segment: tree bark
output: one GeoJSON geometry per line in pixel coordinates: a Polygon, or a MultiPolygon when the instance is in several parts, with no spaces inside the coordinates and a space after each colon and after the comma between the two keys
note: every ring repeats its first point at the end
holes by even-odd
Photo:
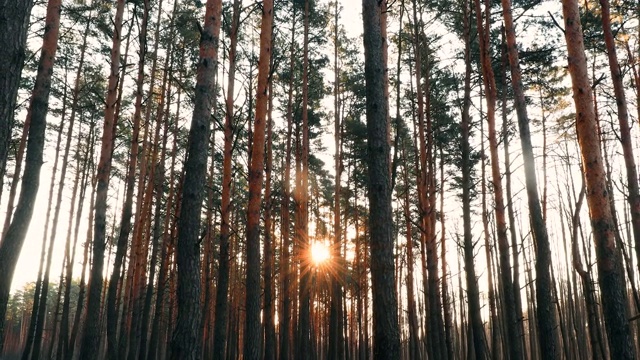
{"type": "Polygon", "coordinates": [[[44,35],[36,80],[33,90],[26,121],[30,121],[29,135],[27,147],[25,170],[21,185],[21,191],[17,206],[15,215],[0,245],[0,353],[2,352],[4,337],[4,325],[8,299],[15,268],[20,254],[33,212],[35,200],[38,192],[40,171],[43,163],[43,154],[45,139],[46,121],[53,69],[58,40],[61,8],[61,0],[50,0],[47,5],[44,35]]]}
{"type": "Polygon", "coordinates": [[[232,167],[234,128],[233,124],[234,112],[234,91],[235,81],[237,40],[242,0],[234,0],[229,50],[229,70],[225,108],[222,183],[221,206],[220,247],[219,253],[217,285],[215,305],[214,336],[213,356],[220,359],[224,359],[227,340],[227,330],[229,317],[228,310],[229,306],[230,254],[229,250],[231,202],[232,167]]]}
{"type": "Polygon", "coordinates": [[[247,254],[246,279],[245,283],[246,287],[246,322],[244,336],[244,359],[251,360],[256,360],[260,358],[260,325],[260,214],[264,164],[265,146],[266,120],[268,101],[268,88],[272,47],[273,5],[273,0],[264,0],[262,8],[262,18],[260,38],[260,48],[255,118],[249,170],[249,190],[247,210],[246,249],[247,254]]]}
{"type": "Polygon", "coordinates": [[[471,172],[471,152],[469,140],[470,135],[471,121],[469,112],[471,104],[470,94],[471,90],[471,16],[470,1],[462,1],[465,50],[465,73],[463,107],[461,123],[462,183],[463,229],[464,269],[466,274],[469,327],[469,333],[472,339],[467,339],[469,353],[473,352],[476,359],[485,359],[487,356],[485,335],[480,310],[479,292],[474,263],[474,249],[471,219],[471,189],[472,185],[471,172]]]}
{"type": "Polygon", "coordinates": [[[30,16],[34,0],[15,1],[11,0],[1,0],[0,5],[0,89],[3,89],[0,93],[0,193],[2,193],[11,133],[14,122],[14,116],[22,70],[26,54],[25,50],[30,16]]]}
{"type": "Polygon", "coordinates": [[[84,331],[80,353],[80,358],[89,358],[95,355],[95,351],[100,348],[101,337],[100,322],[101,305],[100,301],[103,279],[104,254],[105,248],[107,197],[111,168],[114,134],[114,128],[116,124],[115,115],[118,93],[117,89],[119,77],[120,51],[122,21],[125,4],[125,0],[118,0],[117,4],[112,41],[111,58],[111,65],[107,91],[104,126],[100,156],[96,178],[95,211],[93,248],[92,252],[93,258],[90,274],[87,304],[87,316],[85,320],[84,331]]]}
{"type": "Polygon", "coordinates": [[[340,89],[340,69],[338,61],[338,56],[340,43],[339,34],[339,4],[335,1],[334,6],[334,90],[334,119],[335,167],[335,184],[333,204],[334,236],[333,244],[331,247],[331,260],[336,266],[337,271],[331,273],[332,277],[329,334],[329,359],[338,360],[344,358],[343,313],[343,292],[342,285],[344,282],[342,273],[343,263],[341,252],[342,237],[340,195],[341,189],[342,155],[340,151],[341,147],[341,138],[340,133],[341,129],[340,108],[341,105],[339,97],[340,89]]]}
{"type": "MultiPolygon", "coordinates": [[[[516,111],[523,155],[526,185],[531,225],[536,245],[536,291],[538,311],[538,325],[542,352],[544,359],[554,359],[556,355],[557,342],[554,330],[557,326],[557,321],[553,307],[554,299],[552,294],[553,288],[551,281],[551,249],[544,216],[540,203],[535,167],[535,163],[529,127],[529,123],[519,61],[519,57],[511,6],[511,0],[502,0],[503,14],[505,29],[507,52],[509,60],[512,87],[514,91],[516,111]]],[[[518,358],[522,356],[522,351],[519,340],[520,336],[517,310],[509,305],[515,303],[513,295],[505,298],[506,305],[511,307],[508,320],[509,342],[511,346],[511,357],[518,358]]],[[[510,286],[510,291],[504,294],[514,293],[510,286]]]]}
{"type": "MultiPolygon", "coordinates": [[[[285,162],[283,178],[283,197],[281,205],[281,223],[282,243],[280,273],[282,283],[281,294],[281,315],[279,359],[284,360],[289,359],[291,354],[291,326],[292,306],[290,301],[293,289],[291,276],[290,255],[290,194],[291,194],[290,185],[292,139],[293,111],[293,86],[294,78],[290,76],[287,90],[288,94],[286,118],[287,124],[287,129],[285,162]]],[[[293,75],[295,64],[295,26],[296,14],[294,6],[292,16],[292,20],[290,50],[290,73],[293,75]]]]}
{"type": "MultiPolygon", "coordinates": [[[[271,188],[272,178],[273,148],[272,144],[273,140],[273,120],[272,116],[273,106],[273,82],[269,80],[268,89],[268,103],[266,145],[265,184],[264,207],[264,232],[265,232],[263,244],[264,248],[264,303],[263,308],[264,330],[264,354],[263,356],[265,360],[276,360],[276,355],[275,305],[275,295],[273,283],[273,270],[274,266],[272,220],[272,192],[271,188]]],[[[270,68],[273,68],[273,57],[270,58],[271,63],[270,68]]]]}
{"type": "MultiPolygon", "coordinates": [[[[640,259],[640,194],[637,171],[630,132],[629,117],[627,103],[623,81],[623,77],[616,53],[615,40],[611,27],[610,5],[609,0],[599,0],[602,12],[602,24],[603,32],[608,58],[608,62],[616,100],[618,121],[620,129],[620,139],[622,146],[624,160],[626,169],[627,183],[629,194],[627,198],[630,207],[631,221],[634,238],[637,257],[640,259]]],[[[640,270],[640,260],[638,264],[640,270]]]]}
{"type": "Polygon", "coordinates": [[[210,133],[211,112],[215,95],[214,82],[217,63],[217,48],[221,22],[222,0],[207,0],[204,25],[201,31],[200,52],[197,74],[194,108],[189,136],[189,147],[184,167],[185,171],[178,223],[177,255],[178,281],[177,297],[178,303],[178,315],[171,342],[171,359],[198,359],[201,355],[199,343],[201,338],[199,334],[201,313],[200,302],[200,279],[199,268],[200,258],[199,239],[200,219],[204,190],[210,133]]]}
{"type": "Polygon", "coordinates": [[[636,358],[628,322],[626,290],[621,265],[619,251],[616,247],[613,221],[607,188],[594,108],[592,101],[593,93],[589,82],[582,29],[577,0],[562,0],[569,68],[577,117],[576,128],[582,157],[586,188],[586,195],[591,221],[595,246],[598,271],[598,277],[602,298],[603,311],[608,338],[611,357],[615,359],[631,359],[636,358]]]}
{"type": "MultiPolygon", "coordinates": [[[[143,3],[144,8],[139,38],[140,46],[136,86],[135,109],[134,111],[129,158],[127,171],[125,196],[117,240],[113,271],[111,272],[107,296],[107,347],[109,359],[118,359],[118,339],[117,332],[118,312],[116,297],[120,280],[120,272],[128,246],[128,239],[130,234],[134,192],[139,149],[139,137],[142,107],[142,96],[144,80],[144,68],[146,53],[146,39],[149,7],[148,0],[143,3]]],[[[126,353],[126,348],[120,350],[126,353]]]]}
{"type": "Polygon", "coordinates": [[[398,325],[396,293],[394,289],[393,223],[391,206],[390,165],[389,129],[387,125],[388,101],[384,94],[385,75],[380,13],[380,2],[373,0],[363,0],[363,12],[365,63],[366,110],[368,137],[367,145],[368,155],[369,189],[368,193],[370,213],[369,217],[371,260],[370,264],[372,281],[374,332],[374,359],[400,359],[400,335],[398,325]]]}
{"type": "MultiPolygon", "coordinates": [[[[160,270],[158,276],[157,292],[153,322],[152,322],[148,354],[148,359],[155,359],[163,354],[159,350],[157,345],[160,338],[160,324],[162,318],[166,318],[165,311],[165,295],[167,287],[167,279],[169,275],[169,270],[173,249],[173,237],[174,233],[172,220],[177,212],[174,209],[177,202],[176,200],[175,171],[177,148],[178,122],[174,121],[174,126],[172,132],[173,139],[169,181],[169,192],[167,197],[166,210],[162,227],[163,233],[160,270]]],[[[174,118],[179,118],[180,110],[181,91],[178,87],[176,114],[174,118]]],[[[166,331],[172,330],[168,325],[166,331]]],[[[174,3],[174,8],[177,4],[177,0],[174,3]]]]}
{"type": "Polygon", "coordinates": [[[300,261],[299,278],[299,293],[298,340],[296,358],[303,360],[309,359],[312,353],[311,344],[310,291],[311,279],[310,275],[311,269],[308,255],[309,247],[308,215],[309,211],[309,186],[308,182],[309,172],[309,126],[308,122],[309,66],[309,15],[310,0],[304,0],[304,7],[303,63],[302,94],[302,120],[301,133],[302,139],[298,138],[298,149],[299,161],[296,165],[297,176],[296,223],[296,242],[300,261]]]}

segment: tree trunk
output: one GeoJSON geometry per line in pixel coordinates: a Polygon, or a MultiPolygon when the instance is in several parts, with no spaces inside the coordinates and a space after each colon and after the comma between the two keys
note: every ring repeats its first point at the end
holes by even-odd
{"type": "MultiPolygon", "coordinates": [[[[516,330],[519,343],[518,346],[522,352],[521,358],[528,356],[525,345],[522,307],[520,281],[519,279],[520,275],[519,265],[518,246],[516,230],[515,218],[511,185],[511,165],[509,145],[510,141],[509,128],[509,123],[507,117],[507,92],[503,89],[502,104],[503,137],[504,151],[505,177],[505,188],[507,200],[506,204],[509,223],[509,232],[511,243],[511,247],[513,262],[513,279],[512,286],[513,296],[516,318],[516,330]]],[[[506,90],[506,65],[508,61],[508,56],[505,50],[506,44],[503,40],[502,59],[502,87],[506,90]]]]}
{"type": "Polygon", "coordinates": [[[301,130],[302,139],[298,139],[298,152],[300,161],[296,165],[297,176],[296,223],[296,242],[298,246],[298,255],[300,260],[299,279],[299,296],[298,341],[296,358],[303,360],[311,358],[312,350],[311,351],[310,288],[311,279],[310,274],[310,264],[308,260],[309,243],[308,222],[308,208],[309,202],[308,187],[309,166],[308,162],[309,152],[308,96],[309,90],[308,78],[309,58],[308,44],[309,34],[309,4],[310,0],[305,0],[304,5],[303,71],[302,88],[302,123],[301,130]]]}
{"type": "Polygon", "coordinates": [[[389,129],[387,125],[388,101],[384,96],[385,75],[380,15],[380,3],[374,0],[363,0],[363,11],[366,91],[366,106],[368,137],[367,146],[368,153],[369,189],[368,193],[370,213],[369,217],[371,260],[370,264],[372,281],[374,325],[374,359],[396,359],[400,357],[400,335],[398,325],[396,292],[394,290],[394,267],[393,248],[394,244],[392,210],[391,206],[390,167],[389,129]]]}
{"type": "Polygon", "coordinates": [[[592,224],[598,270],[598,276],[602,297],[603,311],[611,355],[615,359],[635,359],[635,353],[628,323],[627,300],[619,253],[615,243],[614,227],[607,189],[594,109],[591,99],[593,95],[589,80],[584,49],[584,41],[577,0],[562,0],[566,40],[569,59],[569,71],[571,76],[574,99],[577,116],[576,126],[583,164],[586,188],[586,196],[592,224]]]}
{"type": "Polygon", "coordinates": [[[40,301],[42,290],[44,286],[43,274],[45,258],[49,260],[47,264],[47,282],[46,286],[48,290],[48,281],[50,265],[51,260],[47,248],[47,240],[49,232],[50,215],[53,203],[53,199],[55,183],[55,177],[57,173],[60,148],[64,126],[66,118],[66,102],[67,94],[66,73],[67,69],[65,67],[65,76],[63,96],[63,112],[59,126],[58,126],[53,168],[48,193],[49,193],[45,218],[45,225],[38,272],[33,299],[33,303],[27,336],[22,355],[23,360],[30,359],[32,348],[36,347],[39,354],[42,328],[41,322],[44,320],[44,312],[41,317],[38,315],[42,305],[46,306],[46,299],[42,304],[40,301]],[[39,336],[35,335],[40,330],[39,336]]]}
{"type": "MultiPolygon", "coordinates": [[[[78,183],[77,174],[72,196],[72,205],[78,196],[78,203],[75,218],[75,226],[72,222],[73,218],[73,208],[69,213],[69,218],[67,238],[67,243],[71,242],[71,230],[73,225],[73,245],[71,246],[70,255],[71,261],[67,263],[65,289],[65,297],[63,307],[61,325],[61,344],[59,346],[57,359],[61,359],[72,358],[74,345],[71,342],[69,324],[72,279],[77,245],[79,234],[79,227],[82,220],[83,207],[86,194],[86,190],[90,175],[89,156],[91,146],[92,148],[93,129],[90,129],[87,149],[82,157],[80,157],[82,136],[78,135],[78,142],[76,146],[77,165],[75,170],[78,174],[82,168],[82,174],[78,183]]],[[[79,293],[77,302],[82,304],[83,300],[79,293]]],[[[80,292],[84,290],[82,283],[80,292]]],[[[70,251],[65,249],[65,252],[70,251]]],[[[82,312],[77,309],[76,311],[82,312]]]]}
{"type": "Polygon", "coordinates": [[[39,186],[40,169],[43,163],[43,152],[45,140],[46,121],[53,69],[58,40],[61,6],[61,0],[50,0],[47,5],[43,43],[35,82],[26,122],[30,122],[29,134],[24,175],[22,179],[20,196],[17,206],[15,215],[0,245],[0,354],[3,348],[4,334],[4,325],[8,299],[15,268],[19,257],[34,209],[34,205],[39,186]]]}
{"type": "Polygon", "coordinates": [[[246,301],[245,306],[246,312],[244,340],[244,359],[251,360],[256,360],[260,358],[260,291],[260,214],[264,164],[266,119],[268,102],[268,88],[272,47],[273,5],[273,0],[263,0],[260,40],[260,48],[255,118],[249,170],[249,190],[247,210],[246,247],[247,256],[246,277],[246,301]]]}
{"type": "Polygon", "coordinates": [[[464,268],[466,275],[469,324],[470,326],[468,332],[472,338],[467,340],[469,352],[473,351],[476,359],[485,359],[487,356],[485,335],[480,310],[479,292],[474,263],[474,246],[472,237],[471,210],[471,189],[472,185],[471,172],[471,151],[469,141],[471,122],[469,111],[471,104],[470,94],[471,90],[471,36],[471,26],[470,22],[471,16],[470,1],[462,1],[463,11],[465,50],[465,74],[463,108],[461,125],[462,183],[463,227],[464,268]]]}
{"type": "Polygon", "coordinates": [[[335,184],[333,204],[334,236],[334,241],[331,250],[331,260],[335,263],[337,271],[332,273],[332,279],[329,333],[329,359],[336,360],[340,360],[344,357],[343,314],[343,292],[342,285],[344,282],[342,272],[344,264],[341,255],[342,236],[340,196],[341,188],[342,156],[340,151],[341,147],[341,140],[340,133],[341,129],[340,108],[341,105],[339,96],[340,90],[340,69],[338,61],[338,55],[340,43],[339,34],[339,4],[335,1],[334,6],[334,91],[334,115],[335,167],[335,184]]]}
{"type": "MultiPolygon", "coordinates": [[[[487,105],[487,116],[489,147],[491,159],[491,171],[494,194],[497,237],[499,250],[500,278],[502,283],[507,326],[509,351],[511,357],[517,359],[522,357],[522,350],[518,341],[517,320],[513,290],[509,248],[505,213],[505,209],[498,151],[498,143],[496,134],[495,115],[496,100],[497,96],[495,78],[491,63],[491,57],[489,44],[490,30],[490,14],[488,10],[484,15],[484,26],[480,5],[480,0],[475,0],[476,18],[480,48],[483,80],[487,105]]],[[[555,358],[555,346],[553,334],[554,327],[546,327],[553,323],[553,313],[548,316],[542,316],[538,319],[546,319],[544,324],[549,341],[542,341],[543,348],[549,359],[555,358]]],[[[551,293],[543,288],[538,291],[539,295],[547,291],[547,295],[551,293]]],[[[538,286],[542,285],[541,276],[537,276],[538,286]]],[[[489,1],[485,1],[485,10],[490,7],[489,1]]]]}
{"type": "MultiPolygon", "coordinates": [[[[169,182],[169,192],[167,197],[166,210],[162,227],[163,233],[160,270],[158,275],[157,292],[153,322],[152,322],[148,354],[148,359],[155,359],[163,355],[156,345],[160,343],[160,323],[165,316],[165,296],[173,245],[173,228],[172,219],[177,212],[174,209],[176,204],[175,177],[176,173],[175,171],[177,148],[178,122],[174,121],[174,126],[172,132],[173,139],[171,160],[169,182]]],[[[174,118],[179,118],[180,108],[181,90],[178,88],[176,113],[174,118]]],[[[166,330],[170,331],[170,327],[166,326],[166,330]]],[[[174,1],[174,8],[178,2],[174,1]]]]}
{"type": "Polygon", "coordinates": [[[501,358],[498,340],[500,336],[500,330],[496,307],[497,302],[493,280],[494,279],[492,261],[492,236],[489,229],[489,212],[487,208],[487,195],[486,162],[487,158],[485,154],[485,142],[484,140],[485,134],[482,120],[480,124],[481,142],[481,148],[480,153],[482,157],[481,162],[481,191],[482,213],[483,234],[485,251],[485,258],[487,266],[487,285],[489,312],[491,320],[490,322],[491,326],[490,330],[491,346],[488,352],[493,355],[492,358],[501,358]]]}
{"type": "Polygon", "coordinates": [[[96,177],[97,185],[95,197],[95,211],[93,249],[93,260],[90,272],[87,308],[87,316],[85,321],[84,330],[80,354],[80,358],[89,358],[95,355],[95,351],[100,348],[100,315],[101,311],[100,296],[103,281],[102,277],[104,261],[107,200],[112,157],[115,121],[115,115],[118,93],[117,89],[119,76],[121,32],[125,0],[118,0],[112,40],[111,59],[111,65],[107,91],[105,117],[100,157],[96,177]]]}
{"type": "MultiPolygon", "coordinates": [[[[284,360],[289,359],[291,354],[291,322],[292,308],[291,301],[293,289],[291,276],[290,255],[290,211],[289,207],[290,201],[290,183],[292,139],[293,111],[293,85],[294,77],[290,75],[288,86],[288,94],[286,118],[287,124],[285,164],[283,178],[283,196],[281,206],[281,222],[282,244],[280,268],[281,283],[281,325],[279,329],[280,335],[279,359],[284,360]]],[[[293,74],[295,65],[295,28],[296,13],[294,8],[292,19],[290,50],[290,73],[293,74]]]]}
{"type": "MultiPolygon", "coordinates": [[[[85,283],[86,269],[89,259],[89,249],[91,244],[92,232],[93,228],[88,225],[86,238],[84,244],[83,260],[80,279],[78,299],[74,319],[73,328],[72,326],[69,342],[70,351],[66,355],[65,360],[72,360],[76,346],[76,341],[84,308],[86,288],[85,283]]],[[[92,117],[90,131],[87,140],[88,145],[84,161],[85,164],[91,164],[91,168],[89,171],[93,174],[95,167],[93,162],[93,158],[95,147],[95,124],[92,117]]],[[[95,199],[96,181],[92,178],[92,182],[90,201],[90,209],[87,221],[89,222],[93,221],[95,199]]],[[[78,236],[80,217],[78,217],[76,224],[76,228],[74,236],[78,236]]]]}
{"type": "MultiPolygon", "coordinates": [[[[265,236],[263,244],[264,248],[264,304],[263,308],[264,330],[264,360],[276,360],[276,352],[275,307],[274,277],[273,270],[274,266],[272,220],[272,193],[271,193],[273,153],[273,120],[272,116],[273,108],[273,81],[269,81],[268,86],[268,106],[267,121],[266,148],[265,184],[264,207],[264,230],[265,236]]],[[[273,69],[273,56],[270,59],[271,64],[269,69],[273,69]]]]}
{"type": "MultiPolygon", "coordinates": [[[[529,208],[531,225],[536,245],[536,277],[538,316],[538,325],[542,352],[544,359],[555,359],[557,343],[554,329],[558,326],[553,307],[553,302],[551,278],[551,250],[545,222],[539,200],[534,157],[529,128],[529,122],[519,62],[518,50],[511,8],[511,0],[502,0],[508,58],[510,67],[512,87],[514,91],[516,112],[517,115],[523,155],[525,178],[529,208]]],[[[520,336],[516,311],[514,310],[509,319],[510,342],[514,345],[511,356],[522,355],[518,340],[520,336]]],[[[504,300],[509,304],[509,299],[504,300]]],[[[512,295],[511,300],[515,299],[512,295]]]]}
{"type": "MultiPolygon", "coordinates": [[[[133,193],[135,188],[136,170],[136,165],[138,160],[139,146],[139,135],[141,118],[144,77],[144,68],[146,53],[146,40],[149,6],[149,2],[145,0],[144,5],[143,15],[139,38],[140,45],[138,67],[136,86],[135,109],[133,117],[133,130],[132,128],[129,162],[127,170],[125,199],[123,207],[118,236],[116,243],[116,252],[114,262],[114,269],[111,273],[110,280],[108,285],[107,304],[107,341],[108,355],[110,359],[118,359],[118,344],[117,331],[118,309],[116,302],[116,295],[120,281],[120,271],[128,246],[128,240],[131,229],[131,223],[133,200],[133,193]]],[[[126,352],[126,347],[119,350],[122,353],[126,352]]],[[[120,331],[126,332],[125,328],[120,331]]]]}
{"type": "Polygon", "coordinates": [[[177,296],[178,304],[178,316],[171,342],[171,359],[195,359],[201,357],[199,328],[201,314],[200,301],[200,278],[199,269],[200,255],[199,246],[200,220],[208,155],[208,149],[210,134],[211,111],[215,95],[214,82],[217,63],[217,48],[221,22],[222,0],[207,0],[204,25],[201,31],[200,48],[200,56],[198,65],[193,116],[189,136],[189,147],[184,168],[185,172],[178,224],[177,254],[178,282],[177,296]]]}
{"type": "Polygon", "coordinates": [[[233,130],[234,107],[233,108],[236,64],[236,53],[239,23],[242,0],[234,0],[229,51],[229,68],[224,129],[224,140],[222,182],[221,207],[220,248],[219,253],[217,287],[216,291],[215,314],[213,339],[214,341],[213,356],[220,359],[225,359],[225,348],[227,341],[228,314],[229,302],[229,289],[230,257],[229,248],[231,203],[232,167],[234,128],[233,130]]]}
{"type": "MultiPolygon", "coordinates": [[[[631,221],[635,241],[636,255],[640,261],[640,194],[637,171],[636,167],[630,130],[628,110],[621,69],[617,57],[615,43],[615,39],[611,29],[610,8],[609,0],[600,0],[602,15],[602,25],[604,37],[608,58],[609,67],[613,85],[617,108],[617,114],[620,130],[620,136],[626,169],[627,181],[629,194],[627,198],[630,207],[631,221]]],[[[640,270],[640,262],[639,260],[638,265],[640,270]]]]}
{"type": "MultiPolygon", "coordinates": [[[[66,243],[65,248],[65,255],[68,259],[65,278],[65,294],[62,309],[62,313],[60,329],[60,344],[57,358],[62,359],[65,353],[70,352],[69,339],[69,321],[70,295],[73,271],[73,267],[75,260],[75,251],[78,239],[76,230],[72,246],[71,243],[71,238],[76,197],[78,193],[78,187],[82,186],[80,197],[80,203],[78,203],[78,212],[76,216],[76,222],[80,219],[82,212],[82,202],[85,196],[84,186],[81,185],[87,181],[87,164],[86,159],[82,166],[82,177],[79,185],[80,167],[80,161],[81,137],[79,133],[76,148],[77,163],[76,172],[76,177],[73,188],[71,201],[72,207],[69,213],[69,217],[66,243]]],[[[71,106],[70,122],[65,149],[64,161],[66,162],[71,142],[78,104],[80,88],[80,81],[83,69],[88,36],[93,17],[93,13],[87,18],[83,38],[83,43],[80,50],[80,58],[76,75],[73,93],[73,98],[71,106]]],[[[66,172],[66,164],[63,164],[63,173],[66,172]]]]}
{"type": "Polygon", "coordinates": [[[403,145],[404,175],[405,192],[404,199],[404,211],[406,226],[406,240],[407,262],[408,266],[407,273],[407,300],[409,331],[409,359],[413,360],[422,358],[420,350],[420,345],[418,322],[416,310],[416,303],[415,299],[416,295],[414,289],[414,267],[413,242],[413,230],[410,209],[409,195],[410,191],[408,174],[410,170],[408,167],[408,163],[405,149],[403,145]]]}
{"type": "Polygon", "coordinates": [[[33,4],[32,0],[15,1],[11,0],[1,0],[0,5],[0,89],[2,89],[0,97],[0,194],[3,187],[12,128],[14,123],[14,116],[22,70],[26,54],[25,50],[30,16],[33,4]]]}

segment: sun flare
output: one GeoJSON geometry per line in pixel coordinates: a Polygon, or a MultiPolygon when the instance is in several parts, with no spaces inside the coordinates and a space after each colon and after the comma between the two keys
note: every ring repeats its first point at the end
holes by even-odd
{"type": "Polygon", "coordinates": [[[314,265],[319,266],[326,262],[331,256],[329,248],[325,243],[321,242],[315,242],[311,244],[310,251],[311,259],[314,265]]]}

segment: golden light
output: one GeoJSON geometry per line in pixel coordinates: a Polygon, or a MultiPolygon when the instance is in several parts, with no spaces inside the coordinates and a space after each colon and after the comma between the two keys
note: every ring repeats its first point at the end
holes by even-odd
{"type": "Polygon", "coordinates": [[[312,242],[310,249],[310,254],[312,263],[316,266],[320,266],[321,265],[331,258],[330,248],[323,242],[312,242]]]}

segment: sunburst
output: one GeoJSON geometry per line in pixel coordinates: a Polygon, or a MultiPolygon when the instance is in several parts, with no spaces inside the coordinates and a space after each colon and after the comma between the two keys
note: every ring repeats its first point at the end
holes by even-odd
{"type": "Polygon", "coordinates": [[[316,241],[311,244],[310,249],[310,255],[312,264],[317,267],[321,266],[331,259],[331,252],[329,247],[323,242],[316,241]]]}

